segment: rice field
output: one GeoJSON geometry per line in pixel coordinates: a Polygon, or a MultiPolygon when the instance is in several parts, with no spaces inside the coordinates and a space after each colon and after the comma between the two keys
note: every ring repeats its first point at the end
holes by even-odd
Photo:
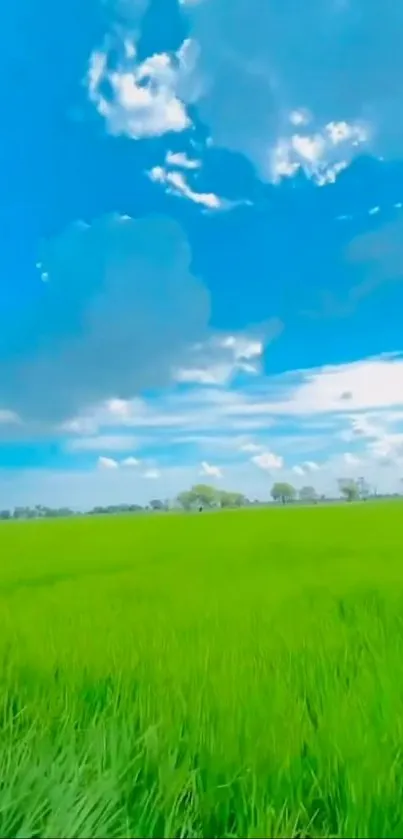
{"type": "Polygon", "coordinates": [[[0,837],[348,837],[403,837],[403,504],[369,504],[311,508],[269,509],[197,515],[172,515],[2,523],[0,530],[0,837]]]}

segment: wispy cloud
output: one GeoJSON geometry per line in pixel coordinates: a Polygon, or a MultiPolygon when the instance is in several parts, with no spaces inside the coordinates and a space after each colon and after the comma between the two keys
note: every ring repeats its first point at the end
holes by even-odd
{"type": "MultiPolygon", "coordinates": [[[[234,437],[237,445],[246,453],[253,453],[253,447],[262,447],[262,433],[270,433],[278,438],[283,426],[293,423],[282,443],[289,445],[295,439],[295,448],[314,451],[317,439],[322,447],[343,434],[346,443],[352,436],[368,435],[371,427],[375,438],[380,430],[365,415],[378,411],[403,411],[403,360],[398,354],[344,364],[293,372],[271,377],[257,376],[239,389],[222,377],[223,384],[218,387],[179,384],[151,399],[109,400],[102,404],[94,411],[72,421],[69,426],[70,433],[82,434],[82,429],[91,429],[99,434],[105,433],[105,429],[132,428],[151,439],[153,428],[163,440],[163,433],[175,438],[191,435],[200,438],[212,433],[234,437]],[[255,432],[253,440],[248,436],[252,428],[255,432]]],[[[313,469],[314,458],[307,458],[304,468],[313,469]]]]}
{"type": "Polygon", "coordinates": [[[15,411],[4,409],[0,409],[0,425],[15,425],[21,423],[21,419],[15,411]]]}
{"type": "Polygon", "coordinates": [[[214,479],[218,479],[222,478],[222,470],[218,466],[210,464],[204,460],[201,465],[201,470],[200,474],[214,479]]]}
{"type": "Polygon", "coordinates": [[[183,172],[175,170],[171,171],[161,166],[154,166],[147,174],[152,181],[165,186],[168,193],[179,197],[184,198],[211,210],[229,209],[232,205],[224,199],[211,192],[198,192],[190,187],[183,172]]]}
{"type": "MultiPolygon", "coordinates": [[[[169,469],[189,468],[189,480],[196,481],[201,474],[208,480],[218,479],[218,471],[235,488],[236,475],[245,475],[251,494],[256,496],[258,484],[253,471],[266,473],[271,479],[309,481],[321,492],[337,492],[337,477],[365,475],[371,484],[392,487],[403,473],[403,389],[399,385],[402,369],[401,355],[388,355],[346,364],[290,372],[277,376],[266,376],[262,373],[242,381],[242,386],[230,381],[216,386],[178,383],[149,397],[131,400],[113,399],[99,406],[91,416],[83,417],[84,427],[91,419],[94,437],[128,436],[128,429],[136,428],[136,457],[132,460],[105,458],[107,450],[103,450],[101,464],[108,470],[122,471],[131,464],[139,477],[160,470],[155,461],[164,466],[161,476],[163,494],[168,495],[169,469]]],[[[81,432],[79,421],[74,433],[81,432]]]]}
{"type": "Polygon", "coordinates": [[[86,437],[75,437],[69,438],[66,442],[66,449],[72,452],[95,451],[127,451],[133,449],[138,445],[138,439],[130,435],[118,434],[112,435],[97,435],[86,437]]]}

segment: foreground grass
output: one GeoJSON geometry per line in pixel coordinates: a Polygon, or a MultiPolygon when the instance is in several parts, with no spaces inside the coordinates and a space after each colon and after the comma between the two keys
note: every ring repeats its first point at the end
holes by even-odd
{"type": "Polygon", "coordinates": [[[249,511],[212,515],[11,523],[0,526],[0,836],[117,837],[403,836],[403,550],[402,505],[368,505],[329,508],[249,511]]]}

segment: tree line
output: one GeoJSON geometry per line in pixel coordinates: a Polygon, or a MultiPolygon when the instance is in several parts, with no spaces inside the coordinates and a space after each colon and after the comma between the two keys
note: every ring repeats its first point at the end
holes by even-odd
{"type": "MultiPolygon", "coordinates": [[[[180,508],[184,511],[200,509],[233,509],[250,506],[256,506],[264,503],[256,499],[251,501],[244,493],[233,491],[228,491],[206,484],[197,484],[180,493],[174,501],[157,499],[152,499],[148,505],[124,504],[101,506],[96,506],[86,512],[85,515],[119,515],[144,512],[162,512],[180,508]]],[[[304,503],[317,503],[325,500],[325,496],[319,494],[313,486],[303,486],[299,491],[291,484],[287,482],[275,482],[271,489],[272,501],[283,504],[290,504],[298,501],[304,503]]],[[[0,510],[0,520],[9,520],[65,517],[84,514],[75,512],[67,507],[53,508],[39,504],[34,506],[22,506],[16,507],[12,510],[0,510]]],[[[340,494],[346,501],[365,500],[372,496],[376,496],[376,492],[372,490],[363,478],[356,479],[340,478],[338,482],[340,494]]]]}
{"type": "MultiPolygon", "coordinates": [[[[252,502],[243,494],[239,492],[230,492],[203,484],[198,484],[179,494],[177,500],[182,509],[189,510],[197,507],[216,508],[237,508],[259,503],[258,501],[252,502]]],[[[320,495],[313,486],[307,485],[298,490],[290,483],[278,481],[274,483],[271,489],[272,501],[284,504],[288,504],[298,501],[305,503],[317,503],[326,499],[326,495],[320,495]]],[[[375,494],[363,478],[356,479],[340,478],[338,484],[341,497],[347,501],[364,500],[375,494]]]]}

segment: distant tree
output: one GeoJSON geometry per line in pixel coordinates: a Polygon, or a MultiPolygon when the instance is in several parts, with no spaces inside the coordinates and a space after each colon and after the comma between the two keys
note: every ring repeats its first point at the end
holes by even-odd
{"type": "Polygon", "coordinates": [[[159,499],[155,499],[151,500],[149,505],[153,511],[162,511],[166,509],[164,502],[159,499]]]}
{"type": "Polygon", "coordinates": [[[356,480],[348,478],[340,478],[338,482],[340,492],[346,500],[350,502],[359,499],[360,495],[360,489],[359,484],[356,480]]]}
{"type": "Polygon", "coordinates": [[[237,492],[233,492],[222,490],[218,492],[218,498],[221,508],[238,508],[242,507],[246,505],[247,501],[245,497],[242,493],[237,492]]]}
{"type": "Polygon", "coordinates": [[[13,518],[18,519],[30,518],[30,508],[17,506],[19,507],[15,507],[13,514],[13,518]]]}
{"type": "Polygon", "coordinates": [[[271,490],[271,495],[274,501],[280,501],[284,504],[295,500],[296,495],[296,491],[294,487],[289,483],[285,482],[276,482],[273,486],[271,490]]]}
{"type": "Polygon", "coordinates": [[[247,500],[243,494],[239,492],[220,490],[212,486],[204,484],[196,484],[191,489],[181,492],[177,497],[177,502],[185,510],[205,508],[210,509],[216,507],[227,508],[246,506],[247,500]]]}
{"type": "Polygon", "coordinates": [[[11,518],[11,514],[10,510],[1,510],[0,513],[0,519],[3,520],[7,520],[11,518]]]}
{"type": "Polygon", "coordinates": [[[216,488],[206,484],[197,484],[192,487],[191,491],[193,495],[194,501],[197,505],[209,508],[219,505],[220,493],[216,488]]]}
{"type": "Polygon", "coordinates": [[[310,486],[303,486],[299,492],[299,497],[301,501],[310,503],[316,501],[318,497],[317,493],[314,487],[310,486]]]}
{"type": "Polygon", "coordinates": [[[210,508],[219,505],[219,491],[213,487],[203,484],[195,485],[189,490],[180,493],[177,498],[178,503],[186,510],[194,509],[202,507],[210,508]]]}
{"type": "Polygon", "coordinates": [[[195,502],[194,496],[191,490],[186,490],[179,493],[176,500],[182,509],[187,511],[191,509],[195,502]]]}

